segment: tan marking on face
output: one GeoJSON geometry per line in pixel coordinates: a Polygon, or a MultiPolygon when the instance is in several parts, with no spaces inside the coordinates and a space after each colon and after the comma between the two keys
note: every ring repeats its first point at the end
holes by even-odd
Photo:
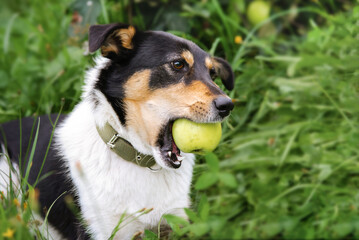
{"type": "Polygon", "coordinates": [[[152,144],[154,138],[154,134],[159,131],[158,121],[153,114],[149,110],[144,107],[147,100],[150,95],[149,84],[151,70],[147,69],[135,73],[130,77],[124,85],[125,95],[124,99],[126,114],[127,125],[136,131],[139,136],[154,147],[154,143],[152,144]]]}
{"type": "Polygon", "coordinates": [[[190,51],[186,50],[187,51],[182,52],[181,56],[182,56],[184,60],[188,63],[190,67],[192,67],[194,63],[194,59],[193,55],[190,51]]]}
{"type": "Polygon", "coordinates": [[[126,99],[135,100],[142,99],[146,99],[149,94],[149,87],[148,89],[151,72],[151,70],[147,69],[135,73],[128,79],[124,86],[125,94],[125,101],[126,99]]]}
{"type": "Polygon", "coordinates": [[[114,53],[118,54],[118,48],[113,44],[109,44],[105,46],[101,46],[101,52],[103,56],[105,56],[109,54],[111,52],[116,52],[114,53]]]}
{"type": "Polygon", "coordinates": [[[195,81],[188,85],[182,82],[165,88],[150,90],[148,86],[151,70],[145,70],[134,74],[125,85],[125,96],[124,100],[127,113],[126,117],[128,126],[132,128],[144,139],[152,146],[156,145],[158,135],[163,125],[167,123],[169,119],[177,117],[188,118],[197,121],[203,121],[207,119],[211,109],[212,103],[216,96],[212,94],[206,85],[199,80],[195,81]]]}
{"type": "Polygon", "coordinates": [[[122,45],[124,48],[131,49],[133,48],[132,39],[135,34],[136,31],[134,27],[132,26],[130,26],[126,29],[120,29],[116,34],[116,36],[120,38],[121,40],[122,45]]]}
{"type": "Polygon", "coordinates": [[[205,64],[208,69],[211,69],[215,66],[213,66],[213,62],[211,58],[210,57],[206,57],[205,62],[205,64]]]}

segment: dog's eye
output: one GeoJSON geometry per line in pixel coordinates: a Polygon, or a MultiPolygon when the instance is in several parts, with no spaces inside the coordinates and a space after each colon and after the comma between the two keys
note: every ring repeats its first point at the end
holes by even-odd
{"type": "Polygon", "coordinates": [[[171,63],[174,69],[179,70],[183,68],[184,68],[185,65],[184,61],[180,60],[175,60],[177,61],[174,61],[171,63]]]}
{"type": "Polygon", "coordinates": [[[216,80],[215,79],[217,76],[215,69],[216,68],[211,68],[209,72],[212,79],[212,80],[216,80]]]}

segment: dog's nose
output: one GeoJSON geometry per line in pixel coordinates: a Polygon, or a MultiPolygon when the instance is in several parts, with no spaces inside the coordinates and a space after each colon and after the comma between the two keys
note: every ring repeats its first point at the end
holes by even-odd
{"type": "Polygon", "coordinates": [[[223,118],[229,115],[230,111],[234,108],[234,105],[231,99],[227,97],[220,96],[214,100],[214,104],[218,111],[220,116],[223,118]]]}

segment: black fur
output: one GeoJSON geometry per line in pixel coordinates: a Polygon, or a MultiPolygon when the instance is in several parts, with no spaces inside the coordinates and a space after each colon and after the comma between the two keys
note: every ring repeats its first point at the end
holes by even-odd
{"type": "MultiPolygon", "coordinates": [[[[41,213],[43,217],[54,202],[54,204],[49,213],[48,220],[54,226],[68,239],[78,239],[77,235],[83,237],[79,239],[90,239],[86,233],[84,227],[82,227],[79,220],[66,204],[65,199],[74,199],[75,207],[77,197],[73,193],[73,184],[70,178],[67,177],[65,168],[62,163],[61,158],[54,147],[52,142],[45,162],[41,175],[51,174],[39,182],[36,187],[39,191],[39,201],[41,205],[41,213]],[[65,194],[55,202],[55,201],[63,192],[65,194]]],[[[21,120],[21,149],[20,146],[20,121],[14,121],[2,124],[0,126],[4,135],[0,133],[0,143],[6,145],[10,159],[20,166],[21,159],[21,173],[24,178],[30,153],[26,156],[28,146],[30,146],[30,152],[34,141],[38,120],[31,117],[28,117],[21,120]],[[31,133],[34,125],[33,133],[31,133]]],[[[51,134],[57,115],[40,117],[39,136],[36,146],[35,152],[28,181],[32,186],[35,182],[44,159],[47,147],[50,141],[51,134]]],[[[59,119],[59,124],[65,117],[63,114],[59,119]]]]}
{"type": "Polygon", "coordinates": [[[116,64],[113,64],[107,68],[102,70],[100,74],[99,79],[96,84],[95,88],[99,89],[105,96],[111,105],[118,116],[121,122],[124,126],[126,123],[126,110],[124,104],[123,105],[124,91],[123,86],[125,82],[124,80],[128,78],[133,73],[128,73],[125,71],[121,71],[123,68],[116,64]]]}
{"type": "Polygon", "coordinates": [[[234,86],[234,74],[231,67],[228,62],[221,58],[217,57],[215,57],[214,60],[218,63],[220,67],[217,70],[216,68],[218,76],[221,78],[224,85],[228,90],[233,90],[234,86]]]}
{"type": "MultiPolygon", "coordinates": [[[[210,70],[204,66],[205,58],[210,56],[192,42],[161,32],[141,32],[136,30],[131,43],[131,48],[122,47],[123,41],[113,34],[117,29],[130,27],[126,24],[94,25],[90,28],[89,39],[89,48],[92,52],[109,43],[116,44],[118,52],[107,52],[103,55],[110,59],[109,64],[101,71],[95,87],[103,93],[117,114],[122,124],[126,125],[126,107],[124,103],[125,94],[124,85],[129,78],[135,73],[145,69],[150,69],[151,73],[148,86],[151,90],[162,89],[182,81],[188,85],[197,80],[202,81],[214,95],[224,94],[215,84],[212,80],[210,70]],[[181,60],[184,49],[190,51],[194,57],[194,65],[190,71],[188,63],[182,70],[174,69],[171,64],[174,60],[181,60]]],[[[90,239],[77,215],[69,208],[65,199],[73,199],[78,209],[77,198],[73,190],[74,186],[71,180],[66,175],[67,170],[64,165],[60,155],[52,142],[41,176],[50,174],[36,185],[40,192],[39,200],[43,209],[42,213],[43,217],[55,201],[48,218],[49,222],[54,226],[68,239],[90,239]],[[55,202],[57,198],[64,193],[65,194],[55,202]]],[[[24,175],[29,156],[26,156],[28,144],[32,145],[36,130],[37,121],[32,118],[24,118],[20,126],[19,120],[0,125],[3,130],[5,136],[0,136],[0,143],[6,145],[11,160],[21,165],[22,176],[24,175]],[[22,132],[22,140],[20,148],[20,128],[22,132]]],[[[43,162],[55,120],[57,116],[52,114],[50,117],[44,116],[40,118],[39,138],[36,147],[28,183],[34,184],[43,162]]],[[[233,89],[233,73],[228,63],[222,59],[215,58],[219,67],[215,72],[221,77],[226,89],[233,89]]],[[[172,141],[160,136],[158,144],[162,146],[172,141]]],[[[169,125],[159,133],[171,137],[169,125]]],[[[173,145],[166,145],[163,149],[170,149],[173,145]]],[[[58,124],[64,120],[65,116],[61,116],[58,124]]],[[[98,103],[94,105],[98,108],[98,103]]]]}
{"type": "MultiPolygon", "coordinates": [[[[165,33],[152,31],[144,32],[136,31],[133,41],[134,48],[125,53],[123,48],[117,46],[122,49],[118,55],[125,55],[116,57],[109,55],[105,56],[112,60],[107,68],[101,71],[99,79],[96,86],[106,97],[111,104],[118,116],[122,124],[126,125],[126,107],[123,100],[125,96],[123,87],[127,80],[135,73],[145,69],[151,69],[151,75],[149,83],[149,88],[153,90],[160,88],[165,88],[173,84],[183,81],[188,84],[195,80],[199,80],[205,83],[213,94],[224,94],[212,81],[210,70],[204,66],[205,58],[210,56],[196,45],[186,40],[165,33]],[[186,50],[190,51],[194,57],[194,64],[193,68],[190,72],[188,64],[179,71],[172,68],[171,62],[182,58],[181,53],[186,50]]],[[[224,72],[229,76],[223,82],[227,88],[233,88],[233,73],[228,64],[222,59],[216,58],[220,65],[225,67],[224,72]]],[[[121,27],[127,28],[128,25],[111,25],[108,27],[103,26],[99,28],[105,31],[102,36],[111,37],[111,32],[121,27]]],[[[92,50],[101,46],[97,40],[92,46],[92,50]]],[[[96,37],[90,32],[90,45],[91,43],[91,37],[96,37]]],[[[218,76],[224,76],[224,74],[219,72],[218,76]]],[[[106,41],[101,36],[102,41],[106,41]]]]}

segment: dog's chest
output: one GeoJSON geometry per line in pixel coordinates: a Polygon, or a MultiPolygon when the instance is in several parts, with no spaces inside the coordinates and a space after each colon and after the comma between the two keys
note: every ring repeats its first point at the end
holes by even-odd
{"type": "MultiPolygon", "coordinates": [[[[121,224],[129,226],[122,230],[127,233],[141,231],[156,228],[164,214],[173,214],[184,217],[183,208],[188,208],[190,204],[189,196],[189,186],[190,186],[192,166],[188,163],[184,163],[181,167],[185,171],[178,173],[173,171],[163,170],[156,172],[152,172],[145,168],[139,167],[129,162],[118,161],[115,157],[103,158],[108,154],[103,154],[103,156],[98,158],[101,161],[107,161],[112,163],[107,166],[99,164],[95,167],[90,165],[84,166],[82,170],[86,172],[86,177],[78,175],[77,169],[72,169],[72,173],[80,198],[80,203],[84,219],[90,223],[90,229],[98,236],[103,236],[107,238],[121,218],[125,216],[132,216],[121,224]],[[129,225],[127,225],[133,218],[142,214],[141,209],[153,209],[152,211],[139,217],[129,225]]],[[[122,237],[124,233],[119,233],[122,237]]],[[[113,155],[112,152],[108,155],[113,155]]]]}
{"type": "MultiPolygon", "coordinates": [[[[81,168],[87,176],[85,180],[78,173],[77,165],[72,171],[73,177],[77,180],[77,185],[83,187],[78,191],[86,191],[90,190],[96,200],[113,209],[110,211],[119,213],[125,209],[132,211],[136,211],[143,208],[166,209],[173,207],[186,207],[188,204],[187,200],[191,178],[191,167],[189,163],[184,163],[182,171],[172,170],[161,170],[157,172],[153,172],[148,169],[120,159],[111,152],[106,152],[96,158],[97,164],[89,164],[81,168]],[[101,163],[107,162],[106,165],[101,163]]],[[[85,161],[90,162],[88,157],[85,161]]]]}
{"type": "Polygon", "coordinates": [[[79,106],[69,117],[58,133],[57,138],[60,148],[64,155],[65,164],[69,167],[71,177],[76,189],[83,217],[90,227],[92,232],[99,237],[103,232],[105,236],[111,232],[123,214],[130,214],[135,213],[144,208],[149,209],[154,208],[151,212],[140,217],[137,222],[137,228],[148,228],[156,226],[164,214],[184,215],[183,208],[189,207],[189,192],[192,175],[193,159],[192,155],[188,155],[179,169],[167,170],[163,169],[157,172],[153,172],[146,168],[140,167],[133,163],[121,159],[104,144],[97,134],[91,115],[87,107],[79,106]]]}

